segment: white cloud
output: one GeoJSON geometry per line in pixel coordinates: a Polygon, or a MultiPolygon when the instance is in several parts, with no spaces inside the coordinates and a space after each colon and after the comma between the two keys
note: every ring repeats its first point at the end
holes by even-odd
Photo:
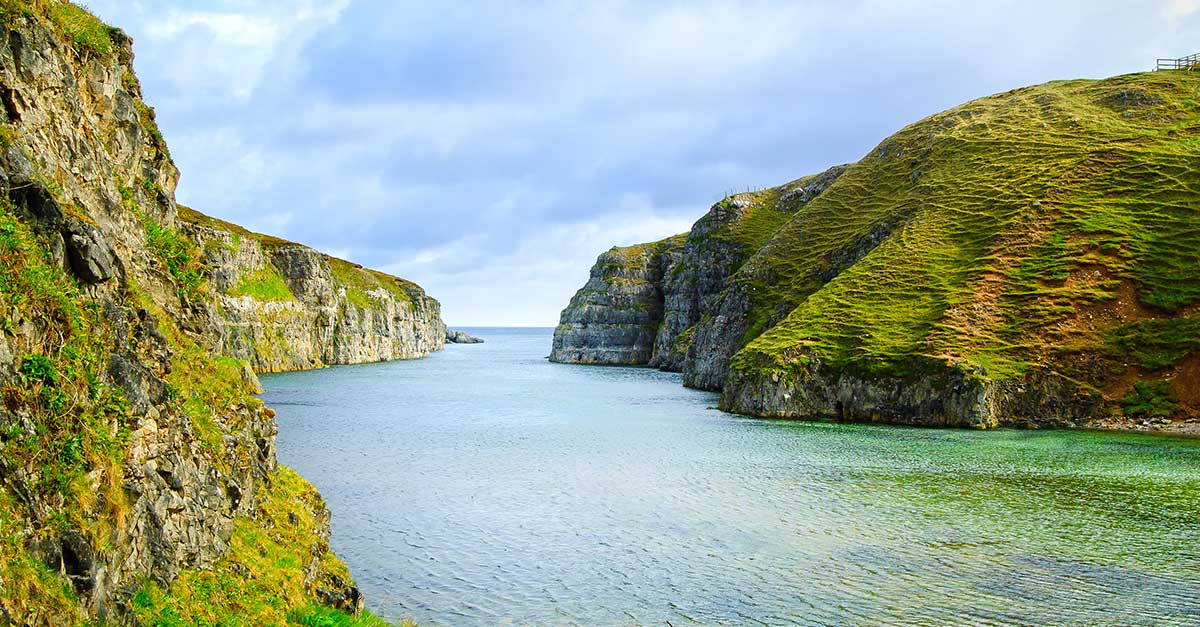
{"type": "Polygon", "coordinates": [[[1182,19],[1200,11],[1200,0],[1168,0],[1162,10],[1163,16],[1169,20],[1182,19]]]}
{"type": "Polygon", "coordinates": [[[134,34],[143,84],[183,173],[180,200],[219,217],[374,264],[416,281],[443,302],[446,318],[456,324],[553,323],[596,256],[611,245],[652,240],[683,231],[728,189],[777,184],[857,157],[903,124],[972,98],[1044,80],[1131,72],[1196,41],[1199,0],[1163,0],[1147,6],[1118,0],[1002,1],[966,4],[945,0],[850,0],[827,2],[699,0],[683,3],[530,1],[518,13],[508,4],[487,2],[439,3],[393,0],[91,0],[103,17],[134,34]]]}

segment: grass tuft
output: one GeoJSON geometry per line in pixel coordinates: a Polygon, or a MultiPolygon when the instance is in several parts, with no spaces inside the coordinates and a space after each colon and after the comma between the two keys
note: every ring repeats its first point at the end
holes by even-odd
{"type": "Polygon", "coordinates": [[[239,283],[227,292],[228,295],[236,297],[248,296],[256,300],[267,302],[283,302],[296,301],[295,297],[281,273],[274,265],[269,263],[263,267],[246,273],[239,279],[239,283]]]}

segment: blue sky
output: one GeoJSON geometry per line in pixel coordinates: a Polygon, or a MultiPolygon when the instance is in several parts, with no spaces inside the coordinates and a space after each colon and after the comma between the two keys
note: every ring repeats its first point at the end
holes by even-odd
{"type": "Polygon", "coordinates": [[[901,126],[972,98],[1053,79],[1106,76],[1147,69],[1157,57],[1200,53],[1200,0],[982,1],[844,0],[833,2],[525,2],[416,2],[374,0],[90,0],[92,10],[134,36],[137,70],[183,175],[177,198],[198,210],[415,280],[441,301],[450,325],[552,325],[599,253],[611,246],[654,240],[685,230],[728,190],[771,186],[857,158],[901,126]]]}

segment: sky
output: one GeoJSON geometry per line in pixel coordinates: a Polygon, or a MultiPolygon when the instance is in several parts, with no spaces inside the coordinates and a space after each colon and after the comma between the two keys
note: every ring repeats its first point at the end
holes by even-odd
{"type": "Polygon", "coordinates": [[[93,12],[134,36],[137,73],[183,175],[176,197],[196,210],[416,281],[442,303],[443,318],[452,326],[552,326],[599,254],[610,247],[655,240],[684,231],[729,191],[773,186],[859,158],[902,126],[974,98],[1054,79],[1104,77],[1152,68],[1156,58],[1200,53],[1200,0],[1002,0],[964,3],[957,0],[721,1],[412,2],[384,0],[88,0],[93,12]]]}

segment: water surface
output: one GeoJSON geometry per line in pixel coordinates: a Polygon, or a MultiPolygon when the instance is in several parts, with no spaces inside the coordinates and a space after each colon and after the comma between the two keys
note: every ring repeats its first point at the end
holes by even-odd
{"type": "Polygon", "coordinates": [[[375,613],[428,626],[555,625],[955,625],[1200,626],[1200,441],[1083,432],[957,431],[760,421],[713,410],[716,396],[681,387],[678,376],[645,369],[548,364],[551,330],[473,329],[487,344],[452,346],[428,359],[263,377],[265,400],[279,412],[279,457],[318,486],[333,512],[333,546],[350,567],[375,613]]]}

